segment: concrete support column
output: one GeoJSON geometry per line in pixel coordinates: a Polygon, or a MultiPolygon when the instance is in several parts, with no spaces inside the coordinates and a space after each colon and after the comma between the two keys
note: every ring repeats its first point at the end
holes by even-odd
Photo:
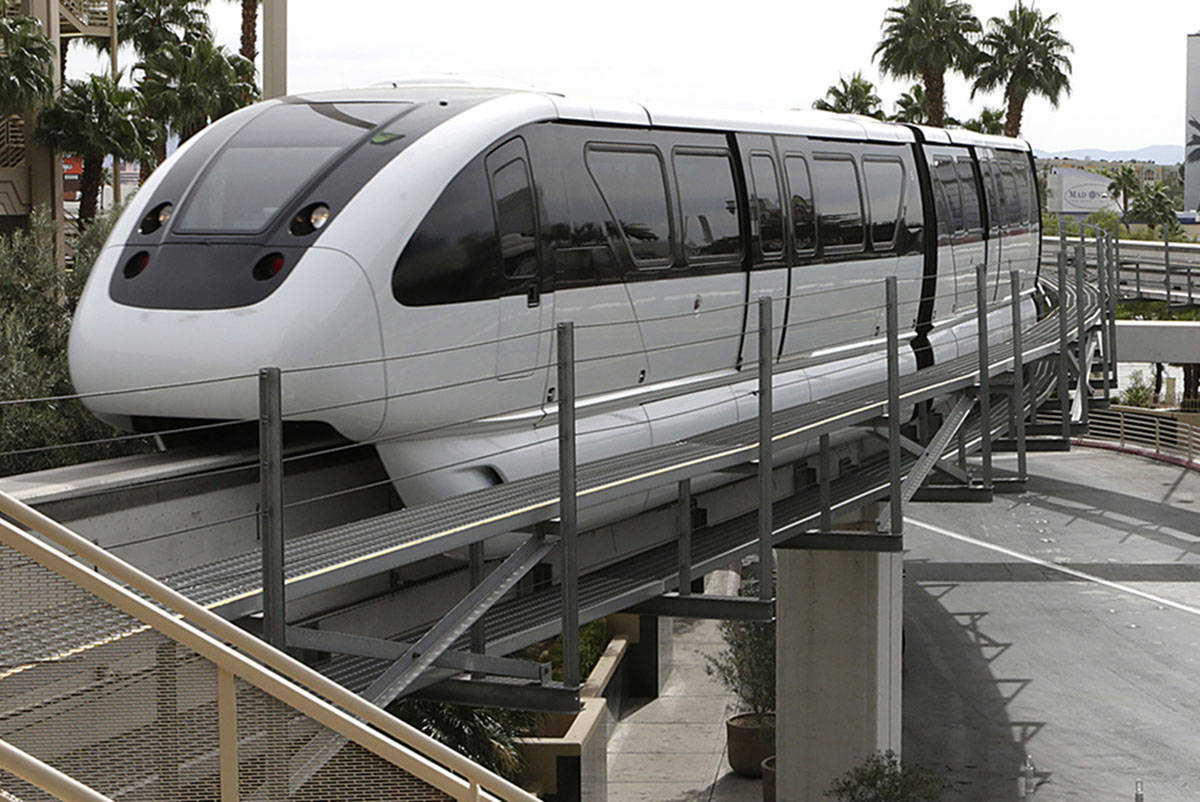
{"type": "Polygon", "coordinates": [[[902,555],[898,553],[786,549],[777,553],[777,781],[781,800],[820,800],[832,781],[877,750],[901,749],[901,719],[902,555]]]}
{"type": "Polygon", "coordinates": [[[287,0],[263,0],[263,98],[268,99],[287,95],[287,0]]]}

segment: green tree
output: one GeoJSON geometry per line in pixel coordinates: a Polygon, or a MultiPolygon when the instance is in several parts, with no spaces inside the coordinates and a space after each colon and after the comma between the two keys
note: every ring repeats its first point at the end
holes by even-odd
{"type": "MultiPolygon", "coordinates": [[[[211,36],[208,13],[205,9],[209,0],[123,0],[118,7],[118,35],[120,44],[131,44],[140,59],[160,50],[211,36]]],[[[102,52],[108,51],[110,41],[106,38],[95,39],[96,48],[102,52]]]]}
{"type": "Polygon", "coordinates": [[[884,74],[898,78],[914,78],[922,81],[926,104],[925,118],[929,125],[943,126],[945,117],[944,83],[947,70],[970,74],[977,53],[970,36],[981,31],[979,20],[972,13],[969,4],[960,0],[910,0],[906,5],[889,8],[883,24],[883,36],[874,53],[884,74]]]}
{"type": "Polygon", "coordinates": [[[0,15],[0,51],[4,54],[0,61],[0,115],[6,116],[32,111],[50,97],[54,88],[52,75],[54,54],[53,45],[43,32],[40,22],[35,18],[24,16],[7,18],[0,15]]]}
{"type": "Polygon", "coordinates": [[[1152,231],[1158,224],[1164,224],[1171,228],[1178,226],[1178,219],[1175,213],[1174,206],[1165,188],[1161,182],[1155,181],[1141,186],[1133,198],[1131,205],[1134,216],[1144,221],[1152,231]]]}
{"type": "Polygon", "coordinates": [[[1005,135],[1004,113],[1002,109],[994,108],[989,108],[985,106],[978,117],[968,120],[962,127],[981,133],[993,135],[1005,135]]]}
{"type": "Polygon", "coordinates": [[[1194,163],[1200,160],[1200,122],[1193,118],[1189,118],[1189,122],[1192,132],[1186,144],[1186,163],[1194,163]]]}
{"type": "MultiPolygon", "coordinates": [[[[1107,188],[1111,197],[1116,198],[1119,194],[1121,201],[1123,218],[1128,217],[1131,201],[1141,189],[1142,182],[1133,166],[1126,164],[1105,173],[1111,179],[1107,188]]],[[[1128,221],[1125,226],[1128,228],[1128,221]]]]}
{"type": "Polygon", "coordinates": [[[91,75],[87,80],[70,82],[57,100],[43,111],[39,118],[37,136],[58,149],[81,157],[79,224],[81,230],[94,220],[103,174],[103,162],[107,154],[130,160],[144,157],[148,147],[140,96],[137,91],[120,85],[121,73],[115,75],[91,75]]]}
{"type": "Polygon", "coordinates": [[[813,108],[820,110],[840,113],[857,114],[883,119],[884,115],[881,106],[882,102],[871,82],[864,78],[861,71],[857,71],[848,80],[844,77],[839,77],[839,83],[829,87],[824,98],[814,101],[813,108]]]}
{"type": "Polygon", "coordinates": [[[1072,67],[1068,54],[1074,49],[1055,28],[1059,18],[1057,14],[1044,15],[1031,5],[1025,5],[1024,0],[1017,0],[1017,4],[1009,11],[1006,18],[994,17],[988,22],[988,29],[980,42],[980,56],[972,88],[972,96],[979,91],[988,92],[1003,86],[1007,109],[1005,135],[1019,137],[1025,102],[1030,95],[1042,95],[1056,108],[1062,95],[1071,91],[1069,76],[1072,67]]]}
{"type": "Polygon", "coordinates": [[[825,796],[844,802],[936,802],[950,785],[944,778],[923,767],[902,765],[897,755],[890,749],[885,752],[875,752],[862,764],[852,769],[832,783],[825,796]]]}
{"type": "Polygon", "coordinates": [[[912,85],[907,92],[902,93],[896,102],[896,111],[889,119],[894,122],[918,124],[926,123],[925,99],[924,88],[920,83],[912,85]]]}

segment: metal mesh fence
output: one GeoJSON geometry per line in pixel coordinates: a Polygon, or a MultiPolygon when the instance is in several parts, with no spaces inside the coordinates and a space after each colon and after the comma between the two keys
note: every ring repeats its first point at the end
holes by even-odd
{"type": "MultiPolygon", "coordinates": [[[[375,800],[442,800],[450,797],[241,679],[223,675],[215,663],[159,633],[5,545],[0,545],[0,738],[112,799],[163,802],[196,802],[227,799],[340,801],[375,800]],[[314,743],[332,745],[316,770],[301,771],[314,743]]],[[[0,773],[0,799],[38,800],[51,798],[10,774],[0,773]]]]}

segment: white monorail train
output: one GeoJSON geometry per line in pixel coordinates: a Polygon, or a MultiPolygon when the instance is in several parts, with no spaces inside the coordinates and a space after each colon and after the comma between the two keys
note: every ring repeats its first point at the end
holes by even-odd
{"type": "MultiPolygon", "coordinates": [[[[300,96],[258,104],[229,115],[189,141],[155,172],[117,223],[89,278],[70,333],[70,368],[77,391],[86,393],[254,373],[265,365],[297,370],[283,377],[288,419],[324,421],[352,440],[373,442],[402,499],[410,505],[554,469],[555,459],[554,323],[575,321],[581,462],[671,441],[755,415],[756,298],[774,297],[777,406],[799,405],[883,377],[883,277],[898,275],[907,372],[976,349],[974,265],[986,264],[993,298],[1008,295],[1008,270],[1020,269],[1025,289],[1035,284],[1040,237],[1039,206],[1029,145],[1017,140],[806,111],[769,114],[699,112],[627,103],[591,103],[549,93],[461,84],[401,84],[300,96]]],[[[254,379],[250,378],[157,391],[96,396],[86,402],[97,415],[126,429],[150,431],[168,421],[253,419],[257,413],[254,379]]],[[[646,506],[658,498],[643,494],[623,506],[646,506]]],[[[1000,312],[992,336],[1008,336],[1000,312]]]]}

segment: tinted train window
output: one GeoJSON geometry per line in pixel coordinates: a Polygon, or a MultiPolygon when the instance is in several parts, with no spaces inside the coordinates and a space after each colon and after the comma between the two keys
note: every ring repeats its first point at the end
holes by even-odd
{"type": "Polygon", "coordinates": [[[1031,224],[1034,218],[1034,190],[1031,171],[1027,159],[1019,155],[1014,154],[1012,158],[1016,180],[1019,203],[1019,225],[1026,226],[1031,224]]]}
{"type": "Polygon", "coordinates": [[[520,278],[534,276],[537,272],[537,248],[535,215],[532,192],[525,160],[517,157],[493,171],[492,188],[495,206],[496,224],[503,264],[504,275],[509,278],[520,278]]]}
{"type": "Polygon", "coordinates": [[[904,194],[904,169],[899,161],[888,160],[866,159],[863,165],[872,223],[872,240],[876,250],[886,250],[895,241],[897,225],[902,215],[901,205],[904,194]]]}
{"type": "Polygon", "coordinates": [[[1004,226],[1009,227],[1017,225],[1020,217],[1020,206],[1016,181],[1013,174],[1011,162],[1006,158],[1002,158],[999,162],[999,180],[1001,204],[1001,221],[1004,226]]]}
{"type": "Polygon", "coordinates": [[[964,157],[956,161],[956,165],[963,201],[963,227],[969,231],[974,231],[982,228],[982,220],[978,189],[978,185],[972,165],[968,158],[964,157]]]}
{"type": "Polygon", "coordinates": [[[959,185],[958,177],[954,162],[948,159],[938,159],[932,172],[933,180],[942,187],[949,214],[949,230],[954,231],[964,230],[963,203],[959,185]]]}
{"type": "Polygon", "coordinates": [[[997,176],[994,159],[980,160],[980,169],[983,181],[983,187],[987,202],[986,208],[988,212],[989,224],[993,231],[1001,225],[1001,216],[997,186],[997,176]]]}
{"type": "Polygon", "coordinates": [[[796,156],[787,156],[784,162],[789,186],[795,247],[797,251],[808,251],[816,248],[815,219],[812,190],[808,166],[804,158],[796,156]]]}
{"type": "Polygon", "coordinates": [[[758,222],[760,249],[765,254],[781,254],[784,246],[783,220],[778,181],[774,161],[770,156],[759,154],[751,156],[751,169],[754,186],[754,195],[753,206],[758,222]]]}
{"type": "Polygon", "coordinates": [[[487,178],[481,159],[477,159],[451,181],[416,230],[401,255],[393,274],[392,286],[395,299],[407,305],[425,305],[454,302],[496,296],[493,274],[500,255],[487,178]]]}
{"type": "Polygon", "coordinates": [[[862,246],[865,240],[863,206],[858,174],[855,164],[850,157],[819,157],[814,160],[814,175],[820,236],[823,247],[862,246]]]}
{"type": "Polygon", "coordinates": [[[592,145],[587,151],[586,160],[589,169],[608,205],[635,260],[642,265],[657,266],[668,264],[671,253],[671,233],[663,167],[656,151],[616,149],[592,145]]]}
{"type": "Polygon", "coordinates": [[[679,190],[679,200],[683,221],[682,237],[685,254],[689,257],[717,256],[742,253],[737,197],[733,179],[731,159],[726,153],[683,153],[675,153],[673,161],[679,190]]]}

